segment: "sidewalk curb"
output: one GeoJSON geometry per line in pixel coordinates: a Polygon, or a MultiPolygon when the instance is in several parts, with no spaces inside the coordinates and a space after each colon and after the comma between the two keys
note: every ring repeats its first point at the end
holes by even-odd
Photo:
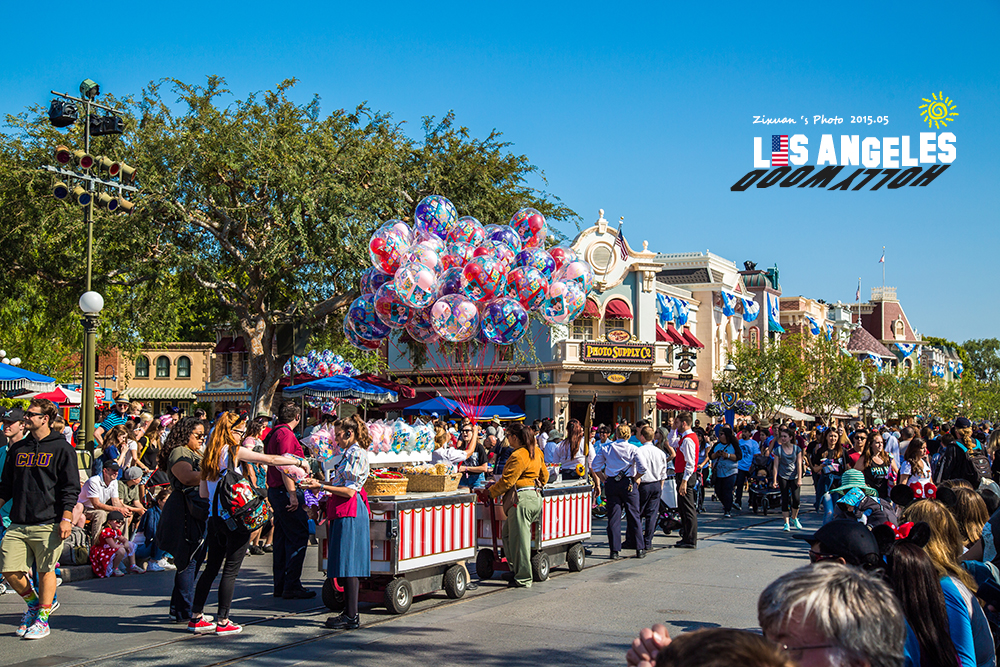
{"type": "Polygon", "coordinates": [[[60,565],[61,577],[64,583],[73,583],[96,578],[89,563],[84,565],[60,565]]]}

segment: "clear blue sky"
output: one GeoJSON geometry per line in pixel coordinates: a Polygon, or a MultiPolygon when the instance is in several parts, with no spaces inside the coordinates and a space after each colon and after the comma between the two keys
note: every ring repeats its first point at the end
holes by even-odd
{"type": "Polygon", "coordinates": [[[272,87],[285,77],[297,77],[303,102],[319,93],[326,111],[363,102],[408,122],[416,135],[421,116],[454,112],[479,137],[496,128],[546,173],[547,187],[591,224],[601,207],[610,221],[625,215],[627,239],[637,248],[644,238],[658,252],[711,251],[738,262],[752,258],[762,267],[778,263],[785,294],[851,302],[861,276],[863,300],[881,280],[880,249],[887,246],[886,283],[895,287],[912,324],[922,333],[959,340],[1000,336],[1000,321],[989,276],[1000,251],[1000,55],[1000,3],[856,3],[848,8],[827,3],[735,3],[710,10],[673,3],[525,3],[433,5],[429,3],[179,3],[79,6],[81,20],[45,5],[10,7],[2,53],[2,112],[16,112],[33,103],[47,103],[50,88],[73,91],[85,76],[99,81],[105,90],[124,95],[165,76],[198,83],[211,73],[224,76],[236,96],[272,87]],[[840,115],[846,123],[822,131],[864,136],[913,136],[925,130],[917,105],[938,90],[953,99],[961,116],[947,128],[957,135],[958,158],[947,172],[926,188],[851,192],[775,188],[734,193],[728,188],[752,167],[752,137],[797,132],[808,134],[812,165],[822,130],[813,126],[753,126],[752,116],[840,115]],[[851,114],[890,116],[888,127],[849,126],[851,114]]]}

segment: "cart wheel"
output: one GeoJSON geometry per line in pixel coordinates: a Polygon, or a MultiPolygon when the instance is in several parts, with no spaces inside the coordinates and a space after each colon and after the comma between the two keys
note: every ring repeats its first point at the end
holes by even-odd
{"type": "Polygon", "coordinates": [[[550,563],[548,555],[543,552],[537,552],[531,559],[532,572],[534,581],[539,582],[545,581],[549,577],[550,563]]]}
{"type": "Polygon", "coordinates": [[[578,572],[584,570],[585,558],[585,550],[582,544],[579,543],[572,546],[567,553],[567,561],[568,569],[572,572],[578,572]]]}
{"type": "Polygon", "coordinates": [[[343,592],[337,590],[332,579],[327,578],[324,582],[321,594],[323,604],[332,611],[338,612],[345,610],[345,600],[343,592]]]}
{"type": "Polygon", "coordinates": [[[767,517],[769,506],[769,502],[767,498],[765,497],[762,501],[761,506],[762,510],[762,514],[767,517]]]}
{"type": "Polygon", "coordinates": [[[491,579],[495,573],[494,565],[495,555],[491,549],[483,549],[478,552],[476,560],[476,572],[480,580],[484,580],[491,579]]]}
{"type": "Polygon", "coordinates": [[[403,614],[408,611],[412,603],[412,587],[406,579],[400,578],[392,580],[385,589],[385,604],[388,610],[394,614],[403,614]]]}
{"type": "Polygon", "coordinates": [[[456,599],[463,597],[467,589],[467,577],[465,569],[462,565],[454,565],[445,572],[444,581],[444,589],[449,598],[456,599]]]}

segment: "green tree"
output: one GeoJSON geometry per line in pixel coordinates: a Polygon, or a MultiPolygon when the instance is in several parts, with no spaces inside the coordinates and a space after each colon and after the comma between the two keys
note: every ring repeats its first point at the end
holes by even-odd
{"type": "Polygon", "coordinates": [[[807,374],[801,404],[805,411],[811,414],[825,417],[828,422],[833,413],[838,409],[845,412],[850,408],[857,405],[860,399],[861,372],[861,363],[854,357],[843,352],[840,344],[823,336],[816,336],[804,340],[803,363],[807,374]]]}
{"type": "MultiPolygon", "coordinates": [[[[96,225],[95,287],[110,305],[102,319],[101,340],[134,349],[141,340],[164,340],[186,328],[197,332],[197,323],[227,323],[242,332],[250,351],[251,387],[255,409],[269,409],[285,359],[273,347],[277,324],[294,319],[311,325],[319,341],[342,345],[341,314],[354,298],[360,272],[369,265],[367,243],[372,231],[388,218],[409,220],[414,207],[428,193],[447,195],[461,211],[487,223],[503,223],[522,205],[533,205],[555,223],[577,217],[556,198],[531,187],[527,180],[541,175],[525,156],[513,153],[496,130],[483,139],[475,138],[450,115],[440,120],[425,117],[421,139],[410,139],[390,116],[363,106],[322,115],[318,98],[304,104],[292,100],[293,79],[272,90],[233,101],[221,78],[211,76],[203,87],[172,80],[149,85],[138,97],[120,100],[129,130],[123,136],[98,139],[96,151],[106,151],[139,167],[142,189],[136,213],[96,225]],[[191,309],[211,304],[202,321],[189,317],[191,309]],[[177,289],[183,285],[191,298],[179,298],[177,289]]],[[[70,312],[81,290],[80,260],[83,235],[79,211],[58,205],[44,195],[52,180],[33,170],[65,136],[47,125],[38,108],[11,120],[19,132],[4,138],[3,161],[11,168],[0,184],[0,191],[17,202],[15,231],[0,237],[0,246],[12,239],[25,257],[13,252],[19,282],[39,281],[65,289],[66,297],[53,306],[54,314],[70,312]]],[[[73,129],[68,140],[80,142],[73,129]]]]}
{"type": "Polygon", "coordinates": [[[1000,383],[1000,341],[996,338],[968,340],[959,347],[965,353],[964,358],[966,365],[965,372],[969,372],[979,381],[993,383],[1000,383]]]}
{"type": "Polygon", "coordinates": [[[728,357],[737,370],[725,372],[714,384],[713,390],[717,399],[725,392],[734,392],[741,398],[753,401],[761,418],[773,420],[782,406],[798,406],[805,390],[808,373],[802,358],[800,336],[796,334],[779,341],[763,345],[759,348],[738,341],[734,343],[728,357]]]}

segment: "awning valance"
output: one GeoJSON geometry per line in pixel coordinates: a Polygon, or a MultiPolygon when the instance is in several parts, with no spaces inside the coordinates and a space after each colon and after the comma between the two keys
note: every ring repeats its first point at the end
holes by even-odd
{"type": "Polygon", "coordinates": [[[677,330],[672,323],[668,323],[665,333],[667,334],[669,341],[676,345],[687,346],[688,342],[683,337],[677,330]]]}
{"type": "Polygon", "coordinates": [[[633,315],[629,306],[626,302],[620,299],[613,299],[607,303],[605,311],[605,318],[610,319],[633,319],[633,315]]]}
{"type": "Polygon", "coordinates": [[[815,417],[800,411],[790,406],[783,406],[778,409],[778,414],[793,420],[806,421],[810,422],[815,421],[815,417]]]}
{"type": "Polygon", "coordinates": [[[685,326],[682,333],[682,336],[685,341],[685,344],[690,347],[700,348],[704,348],[704,346],[694,335],[687,326],[685,326]]]}
{"type": "Polygon", "coordinates": [[[244,338],[241,336],[233,340],[232,344],[226,352],[231,353],[243,353],[247,351],[244,338]]]}
{"type": "Polygon", "coordinates": [[[195,400],[195,395],[193,389],[189,387],[165,386],[160,387],[128,387],[127,392],[130,399],[149,400],[195,400]]]}
{"type": "Polygon", "coordinates": [[[657,409],[662,411],[671,410],[688,410],[698,412],[703,412],[707,403],[692,395],[661,391],[657,393],[657,409]]]}
{"type": "Polygon", "coordinates": [[[669,336],[665,330],[658,324],[656,324],[656,342],[672,342],[669,336]]]}
{"type": "Polygon", "coordinates": [[[587,318],[600,319],[600,311],[598,305],[593,300],[587,299],[584,310],[580,317],[587,318]]]}
{"type": "Polygon", "coordinates": [[[222,337],[217,344],[213,350],[213,353],[219,354],[220,353],[224,353],[228,350],[232,343],[232,337],[222,337]]]}

